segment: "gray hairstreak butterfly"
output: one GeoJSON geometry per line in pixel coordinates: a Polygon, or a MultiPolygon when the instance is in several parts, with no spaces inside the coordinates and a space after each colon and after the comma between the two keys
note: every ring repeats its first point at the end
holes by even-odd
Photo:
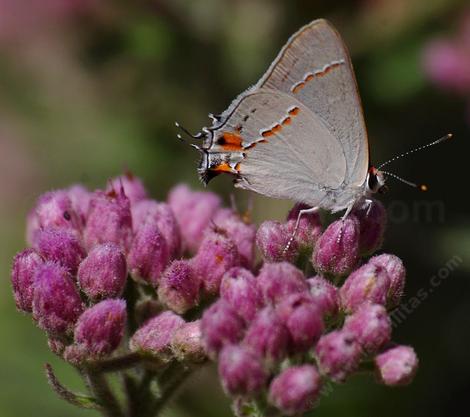
{"type": "Polygon", "coordinates": [[[369,146],[359,94],[349,54],[345,45],[337,31],[326,20],[318,19],[303,27],[289,39],[267,71],[255,85],[239,95],[220,116],[212,116],[212,126],[203,128],[201,133],[191,137],[203,140],[202,146],[193,145],[202,155],[198,170],[201,180],[206,184],[215,176],[221,173],[229,173],[235,176],[235,186],[270,197],[288,199],[307,204],[312,208],[301,212],[313,211],[321,208],[336,212],[346,209],[344,218],[358,202],[376,192],[384,190],[385,175],[389,175],[424,191],[427,187],[417,185],[380,169],[397,158],[450,138],[450,135],[394,158],[377,168],[369,164],[369,146]]]}

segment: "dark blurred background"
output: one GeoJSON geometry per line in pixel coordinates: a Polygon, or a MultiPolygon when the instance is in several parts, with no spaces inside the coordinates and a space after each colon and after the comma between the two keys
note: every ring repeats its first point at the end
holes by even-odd
{"type": "MultiPolygon", "coordinates": [[[[373,162],[377,163],[452,131],[456,139],[390,165],[390,170],[404,177],[428,184],[430,190],[424,194],[390,179],[390,193],[383,198],[391,216],[383,250],[400,255],[409,270],[406,292],[393,335],[397,342],[414,345],[422,364],[413,385],[393,390],[376,384],[370,375],[353,377],[345,386],[336,386],[312,414],[319,416],[425,416],[464,415],[468,400],[470,305],[470,231],[468,170],[470,149],[470,8],[465,0],[363,0],[359,1],[255,0],[0,0],[0,272],[0,417],[41,416],[93,416],[94,412],[80,411],[58,399],[47,386],[42,363],[51,361],[61,379],[73,388],[81,389],[79,379],[48,350],[44,334],[14,308],[9,279],[11,260],[15,252],[24,247],[25,214],[41,192],[79,182],[92,189],[128,168],[143,179],[154,197],[164,199],[170,187],[181,180],[199,188],[196,172],[197,154],[175,138],[174,120],[195,131],[208,123],[207,113],[223,111],[233,98],[259,78],[292,32],[315,18],[326,17],[334,23],[350,47],[362,97],[370,137],[373,162]]],[[[167,416],[230,417],[229,406],[210,367],[194,376],[168,410],[167,416]]],[[[283,217],[292,203],[255,198],[254,221],[283,217]]],[[[230,179],[218,177],[209,187],[227,197],[232,190],[230,179]]],[[[236,198],[244,205],[247,194],[236,192],[236,198]]]]}

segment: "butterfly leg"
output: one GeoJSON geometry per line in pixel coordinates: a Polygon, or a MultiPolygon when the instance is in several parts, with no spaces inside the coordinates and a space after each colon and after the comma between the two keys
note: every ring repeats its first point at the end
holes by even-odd
{"type": "MultiPolygon", "coordinates": [[[[356,200],[352,200],[347,207],[345,212],[343,216],[341,218],[342,222],[344,223],[345,220],[351,212],[354,207],[356,203],[356,200]]],[[[339,234],[338,233],[337,243],[339,244],[341,241],[343,234],[343,227],[342,227],[339,234]]]]}
{"type": "Polygon", "coordinates": [[[317,207],[307,208],[309,209],[303,209],[299,211],[293,232],[288,242],[283,250],[282,255],[283,258],[287,252],[292,244],[299,227],[301,216],[307,214],[312,214],[317,213],[319,209],[318,205],[317,207]]]}

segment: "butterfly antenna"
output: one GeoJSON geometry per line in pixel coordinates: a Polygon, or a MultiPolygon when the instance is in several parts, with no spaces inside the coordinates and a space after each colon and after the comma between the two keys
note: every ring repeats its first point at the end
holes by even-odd
{"type": "Polygon", "coordinates": [[[393,173],[387,171],[381,170],[382,173],[386,175],[396,179],[401,182],[406,184],[423,192],[428,190],[428,187],[424,184],[417,184],[410,181],[404,179],[393,173]]]}
{"type": "MultiPolygon", "coordinates": [[[[383,167],[401,158],[430,147],[450,139],[454,136],[450,133],[440,138],[439,139],[425,145],[423,145],[398,155],[383,163],[378,167],[379,171],[383,167]]],[[[406,181],[402,181],[405,182],[406,184],[406,181]]]]}
{"type": "MultiPolygon", "coordinates": [[[[175,122],[175,126],[183,131],[185,134],[194,139],[199,139],[203,138],[204,134],[202,133],[201,132],[195,135],[190,132],[185,128],[182,126],[177,122],[175,122]]],[[[177,138],[180,140],[185,141],[181,134],[177,134],[177,138]]]]}

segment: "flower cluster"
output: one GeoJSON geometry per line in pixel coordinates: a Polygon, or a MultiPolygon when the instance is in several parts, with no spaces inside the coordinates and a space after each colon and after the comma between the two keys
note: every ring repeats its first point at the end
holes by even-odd
{"type": "MultiPolygon", "coordinates": [[[[373,363],[380,380],[387,386],[409,383],[417,367],[417,359],[412,347],[391,344],[391,323],[388,311],[399,303],[405,281],[405,270],[400,259],[394,255],[382,254],[368,259],[381,245],[386,219],[384,207],[377,201],[363,202],[345,219],[332,222],[325,230],[318,214],[303,215],[295,231],[299,211],[305,207],[298,203],[283,222],[265,221],[258,229],[234,210],[222,207],[220,197],[208,192],[194,192],[182,184],[171,190],[166,203],[152,200],[140,180],[129,173],[110,181],[106,189],[91,192],[79,185],[41,195],[27,219],[27,239],[30,246],[15,257],[12,270],[12,283],[17,309],[32,315],[34,321],[47,335],[51,350],[78,369],[87,379],[92,395],[85,403],[102,410],[105,415],[125,415],[103,376],[106,372],[119,371],[127,382],[128,407],[139,407],[136,416],[153,415],[189,372],[209,358],[217,362],[223,389],[233,398],[236,415],[252,415],[249,410],[264,408],[283,415],[299,415],[314,406],[326,381],[343,382],[353,373],[373,363]],[[153,378],[160,385],[157,393],[148,388],[153,378]],[[263,257],[261,262],[255,256],[256,246],[263,257]]],[[[77,405],[85,406],[83,397],[64,389],[48,366],[49,380],[60,396],[77,405]]]]}

